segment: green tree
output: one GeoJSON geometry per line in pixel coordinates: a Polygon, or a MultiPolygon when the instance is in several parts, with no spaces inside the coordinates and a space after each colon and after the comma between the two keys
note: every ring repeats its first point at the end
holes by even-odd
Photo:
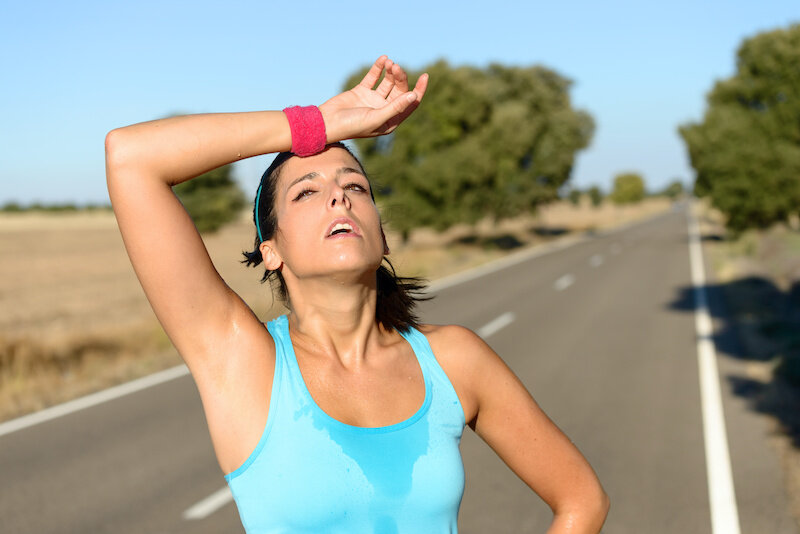
{"type": "Polygon", "coordinates": [[[627,204],[640,202],[645,196],[645,187],[643,177],[639,174],[630,172],[619,174],[615,177],[614,182],[613,190],[610,196],[612,201],[617,204],[627,204]]]}
{"type": "Polygon", "coordinates": [[[676,179],[667,186],[659,195],[668,197],[672,200],[675,200],[683,194],[684,190],[684,185],[681,181],[676,179]]]}
{"type": "Polygon", "coordinates": [[[599,207],[603,199],[603,195],[601,189],[596,185],[589,188],[587,192],[589,196],[593,207],[599,207]]]}
{"type": "MultiPolygon", "coordinates": [[[[384,200],[388,222],[405,235],[416,226],[430,226],[441,229],[460,222],[472,223],[486,216],[501,218],[516,215],[558,198],[558,190],[570,176],[576,152],[588,145],[594,126],[590,115],[572,108],[568,93],[571,81],[544,67],[509,67],[495,64],[483,69],[468,66],[453,68],[443,60],[424,68],[430,75],[429,89],[421,105],[391,136],[356,141],[358,150],[368,171],[376,179],[378,196],[384,200]]],[[[350,88],[365,74],[363,68],[345,83],[350,88]]],[[[412,80],[419,74],[411,73],[412,80]]]]}
{"type": "Polygon", "coordinates": [[[580,204],[580,200],[582,195],[581,191],[577,189],[571,189],[568,195],[568,199],[573,206],[577,206],[580,204]]]}
{"type": "Polygon", "coordinates": [[[710,197],[711,203],[727,217],[726,226],[736,234],[748,228],[766,228],[775,223],[789,220],[792,214],[800,213],[800,87],[800,24],[788,28],[763,33],[744,41],[737,52],[737,71],[733,77],[717,82],[708,97],[708,104],[702,123],[683,125],[679,131],[687,145],[691,161],[697,176],[694,188],[695,195],[710,197]]]}
{"type": "Polygon", "coordinates": [[[0,211],[7,212],[20,212],[25,210],[18,202],[14,201],[7,201],[0,209],[0,211]]]}
{"type": "Polygon", "coordinates": [[[180,184],[174,187],[175,192],[191,216],[196,226],[200,232],[213,232],[237,217],[245,205],[245,197],[239,186],[233,179],[231,175],[232,165],[227,165],[208,172],[196,178],[180,184]]]}

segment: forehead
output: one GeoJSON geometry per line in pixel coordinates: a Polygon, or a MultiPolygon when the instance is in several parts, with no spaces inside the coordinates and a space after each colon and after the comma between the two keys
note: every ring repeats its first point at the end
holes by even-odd
{"type": "Polygon", "coordinates": [[[307,157],[292,157],[285,162],[279,176],[278,187],[284,189],[294,181],[310,173],[318,173],[323,176],[334,172],[343,167],[349,167],[361,170],[361,167],[357,160],[345,150],[337,147],[332,147],[321,153],[307,157]]]}

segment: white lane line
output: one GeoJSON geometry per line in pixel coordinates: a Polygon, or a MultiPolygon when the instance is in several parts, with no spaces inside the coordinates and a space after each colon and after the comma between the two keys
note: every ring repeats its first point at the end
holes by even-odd
{"type": "Polygon", "coordinates": [[[599,254],[594,254],[590,259],[590,266],[593,267],[597,267],[603,264],[604,260],[603,256],[599,254]]]}
{"type": "Polygon", "coordinates": [[[697,335],[697,345],[707,472],[712,528],[712,534],[740,534],[738,513],[734,488],[720,388],[715,349],[712,338],[713,329],[706,298],[704,269],[702,252],[697,225],[690,208],[687,212],[689,220],[689,247],[692,279],[696,304],[695,320],[697,335]]]}
{"type": "Polygon", "coordinates": [[[476,332],[481,338],[485,339],[509,325],[515,320],[515,314],[512,312],[506,312],[480,328],[476,332]]]}
{"type": "Polygon", "coordinates": [[[575,277],[571,274],[566,274],[559,278],[554,284],[554,289],[558,291],[562,291],[572,285],[575,281],[575,277]]]}
{"type": "Polygon", "coordinates": [[[228,486],[226,486],[195,504],[183,512],[183,519],[188,520],[198,520],[206,518],[233,500],[233,497],[228,486]]]}
{"type": "MultiPolygon", "coordinates": [[[[663,217],[670,216],[672,212],[668,211],[638,220],[631,221],[612,228],[596,231],[591,238],[588,234],[571,235],[543,244],[524,249],[506,256],[479,266],[434,280],[428,285],[427,292],[435,293],[454,286],[471,281],[534,258],[542,256],[597,238],[616,235],[635,227],[651,223],[663,217]]],[[[617,248],[614,254],[619,253],[620,247],[616,244],[617,248]]]]}
{"type": "MultiPolygon", "coordinates": [[[[534,258],[546,255],[590,240],[591,238],[586,235],[578,235],[565,237],[554,241],[519,251],[479,266],[434,280],[428,285],[427,292],[434,293],[490,274],[534,258]]],[[[597,236],[603,236],[600,232],[597,236]]]]}
{"type": "Polygon", "coordinates": [[[61,404],[15,419],[0,424],[0,436],[7,434],[81,410],[160,384],[186,375],[190,372],[184,364],[123,384],[61,404]]]}

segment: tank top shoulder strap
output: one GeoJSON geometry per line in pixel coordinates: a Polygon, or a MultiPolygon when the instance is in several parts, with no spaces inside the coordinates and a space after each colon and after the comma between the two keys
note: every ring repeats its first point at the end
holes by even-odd
{"type": "Polygon", "coordinates": [[[436,358],[426,336],[417,329],[411,327],[406,331],[400,333],[409,343],[417,356],[419,362],[423,369],[423,374],[430,377],[438,394],[438,403],[444,402],[457,408],[454,410],[455,418],[460,420],[462,427],[465,423],[463,410],[459,399],[452,383],[436,358]]]}
{"type": "Polygon", "coordinates": [[[399,332],[408,342],[411,346],[421,364],[425,364],[427,370],[437,372],[444,374],[434,355],[431,347],[425,335],[422,332],[410,326],[406,332],[399,332]]]}
{"type": "Polygon", "coordinates": [[[287,333],[287,325],[288,323],[286,315],[282,315],[270,321],[266,325],[268,330],[275,344],[276,352],[276,358],[286,358],[286,348],[285,345],[286,341],[285,336],[287,333]]]}
{"type": "Polygon", "coordinates": [[[284,374],[284,391],[283,395],[292,406],[296,403],[307,404],[315,404],[308,391],[298,364],[291,338],[288,319],[287,315],[281,315],[268,323],[268,329],[275,340],[276,350],[276,358],[281,357],[284,374]]]}

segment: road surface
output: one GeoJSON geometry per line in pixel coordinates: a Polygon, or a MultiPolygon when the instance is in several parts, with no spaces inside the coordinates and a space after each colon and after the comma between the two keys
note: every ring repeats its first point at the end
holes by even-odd
{"type": "MultiPolygon", "coordinates": [[[[578,446],[596,470],[613,503],[604,533],[712,533],[704,438],[686,212],[678,209],[624,229],[588,237],[544,254],[522,253],[471,278],[434,286],[435,299],[422,305],[424,322],[461,324],[477,330],[517,373],[546,412],[578,446]]],[[[0,533],[210,533],[243,531],[214,458],[196,389],[188,375],[178,377],[20,430],[0,430],[0,533]]],[[[719,352],[722,395],[736,498],[735,509],[742,533],[798,534],[797,526],[789,515],[778,460],[767,442],[768,423],[732,394],[725,374],[737,371],[724,353],[719,352]]],[[[458,526],[463,534],[544,532],[552,515],[547,507],[467,428],[462,443],[467,483],[458,526]]]]}

